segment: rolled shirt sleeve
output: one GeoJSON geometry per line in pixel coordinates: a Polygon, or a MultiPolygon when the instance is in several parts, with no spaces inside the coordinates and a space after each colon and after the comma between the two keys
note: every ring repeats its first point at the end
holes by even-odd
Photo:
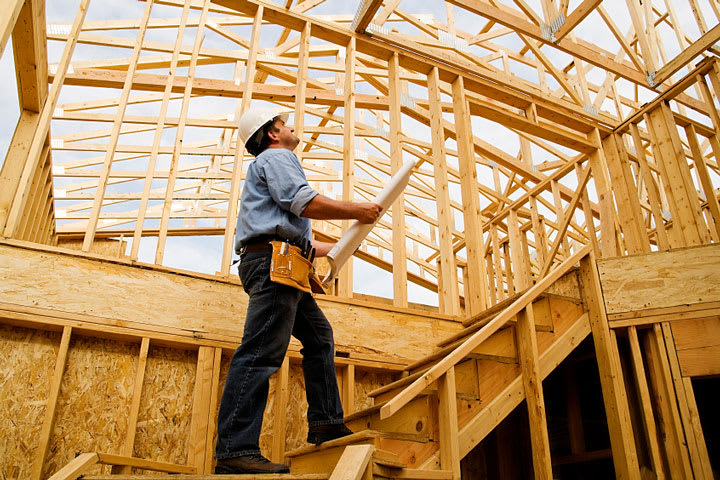
{"type": "Polygon", "coordinates": [[[304,172],[296,156],[288,150],[280,150],[272,160],[265,161],[261,167],[268,186],[269,192],[273,199],[282,209],[287,210],[299,217],[313,198],[319,194],[308,183],[304,172]]]}

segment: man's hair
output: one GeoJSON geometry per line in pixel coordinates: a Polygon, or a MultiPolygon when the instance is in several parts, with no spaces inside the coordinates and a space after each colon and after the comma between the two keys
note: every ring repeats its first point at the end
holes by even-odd
{"type": "Polygon", "coordinates": [[[265,150],[267,149],[271,142],[271,140],[267,134],[271,131],[276,132],[280,130],[275,127],[275,117],[261,126],[258,130],[245,144],[247,151],[251,154],[256,157],[265,150]]]}

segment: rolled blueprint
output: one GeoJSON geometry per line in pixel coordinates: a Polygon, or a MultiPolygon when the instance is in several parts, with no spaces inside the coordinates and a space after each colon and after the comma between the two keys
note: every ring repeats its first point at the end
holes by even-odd
{"type": "MultiPolygon", "coordinates": [[[[366,224],[356,221],[345,233],[327,255],[327,259],[330,265],[330,270],[326,275],[322,282],[324,287],[327,288],[335,277],[340,269],[353,254],[374,227],[377,222],[370,224],[366,224]]],[[[416,161],[408,160],[403,165],[398,172],[396,172],[382,191],[378,193],[373,202],[379,204],[382,208],[378,221],[407,185],[413,168],[416,161]]]]}

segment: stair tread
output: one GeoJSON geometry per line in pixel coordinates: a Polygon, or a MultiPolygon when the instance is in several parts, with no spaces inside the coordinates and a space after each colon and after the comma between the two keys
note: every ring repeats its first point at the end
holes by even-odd
{"type": "Polygon", "coordinates": [[[289,458],[337,447],[359,443],[364,441],[377,439],[381,438],[399,440],[422,442],[425,437],[411,434],[392,432],[382,432],[374,430],[365,430],[318,445],[306,445],[290,451],[285,454],[289,458]]]}

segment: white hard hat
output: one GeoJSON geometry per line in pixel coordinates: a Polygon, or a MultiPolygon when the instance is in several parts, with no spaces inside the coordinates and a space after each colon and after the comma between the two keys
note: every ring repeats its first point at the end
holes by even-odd
{"type": "Polygon", "coordinates": [[[283,122],[288,122],[289,114],[293,111],[286,108],[252,108],[243,114],[239,120],[239,138],[244,146],[251,137],[267,122],[279,116],[283,122]]]}

